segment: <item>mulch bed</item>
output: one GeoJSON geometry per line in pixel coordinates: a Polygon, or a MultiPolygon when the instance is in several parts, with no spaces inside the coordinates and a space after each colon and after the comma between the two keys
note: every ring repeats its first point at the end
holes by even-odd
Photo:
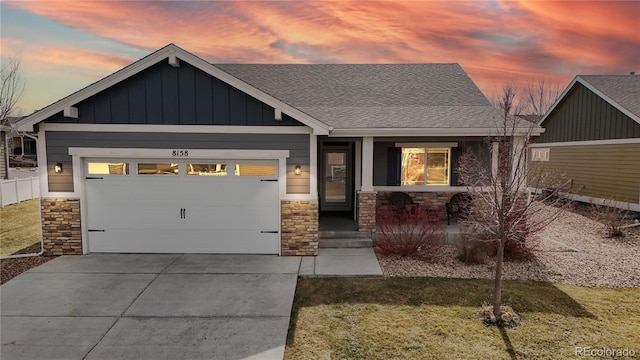
{"type": "MultiPolygon", "coordinates": [[[[47,262],[56,258],[58,256],[34,256],[30,257],[7,259],[0,260],[0,284],[3,284],[25,271],[47,262]]],[[[40,242],[16,252],[13,254],[23,254],[38,253],[40,250],[40,242]]]]}

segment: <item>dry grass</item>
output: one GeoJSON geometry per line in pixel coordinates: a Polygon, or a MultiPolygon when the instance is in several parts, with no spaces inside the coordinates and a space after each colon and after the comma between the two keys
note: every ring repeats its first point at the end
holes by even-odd
{"type": "Polygon", "coordinates": [[[613,289],[589,288],[540,282],[504,281],[503,300],[522,316],[523,324],[515,329],[502,329],[484,326],[479,315],[481,304],[490,300],[492,287],[491,280],[427,278],[391,278],[371,279],[335,278],[331,279],[302,279],[298,284],[286,350],[285,359],[435,359],[449,358],[470,359],[574,359],[576,346],[619,348],[634,348],[637,355],[640,351],[640,309],[637,305],[640,289],[613,289]]]}
{"type": "Polygon", "coordinates": [[[9,255],[17,251],[34,244],[40,240],[39,199],[34,199],[15,204],[9,205],[0,209],[0,255],[3,256],[9,255]]]}

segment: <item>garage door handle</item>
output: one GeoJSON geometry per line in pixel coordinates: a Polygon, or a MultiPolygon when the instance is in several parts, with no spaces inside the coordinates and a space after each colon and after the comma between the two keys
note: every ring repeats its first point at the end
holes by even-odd
{"type": "Polygon", "coordinates": [[[181,219],[185,219],[186,217],[186,210],[185,208],[181,208],[180,211],[180,217],[181,219]]]}
{"type": "Polygon", "coordinates": [[[259,181],[264,182],[276,182],[279,180],[275,179],[262,179],[259,181]]]}
{"type": "Polygon", "coordinates": [[[103,229],[89,229],[86,231],[91,232],[105,232],[105,230],[103,229]]]}
{"type": "Polygon", "coordinates": [[[86,177],[86,179],[105,179],[102,177],[86,177]]]}
{"type": "Polygon", "coordinates": [[[276,234],[279,232],[277,231],[261,231],[261,233],[269,233],[276,234]]]}

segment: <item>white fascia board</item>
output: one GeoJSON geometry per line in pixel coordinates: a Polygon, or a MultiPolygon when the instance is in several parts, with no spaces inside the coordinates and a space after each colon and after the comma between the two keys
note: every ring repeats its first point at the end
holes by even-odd
{"type": "Polygon", "coordinates": [[[624,139],[619,139],[597,140],[580,141],[560,142],[538,143],[533,143],[528,146],[531,148],[540,148],[555,147],[578,146],[596,146],[609,145],[632,144],[640,144],[640,138],[626,138],[624,139]]]}
{"type": "Polygon", "coordinates": [[[159,50],[96,82],[50,105],[39,111],[20,120],[17,124],[19,131],[33,131],[34,125],[61,111],[66,107],[72,106],[136,74],[169,57],[174,56],[234,87],[275,108],[281,109],[314,130],[315,135],[327,135],[329,131],[329,126],[321,122],[293,107],[277,99],[234,77],[202,59],[174,45],[170,44],[159,50]]]}
{"type": "Polygon", "coordinates": [[[305,126],[234,126],[212,125],[153,125],[131,124],[82,124],[60,123],[44,123],[39,128],[48,131],[83,132],[122,132],[161,133],[225,133],[268,134],[311,134],[313,130],[305,126]]]}
{"type": "MultiPolygon", "coordinates": [[[[360,137],[364,136],[383,137],[414,136],[427,137],[458,136],[495,136],[499,130],[494,128],[391,128],[365,128],[361,129],[334,129],[329,135],[329,137],[360,137]]],[[[517,136],[529,134],[533,136],[538,136],[545,130],[540,128],[515,128],[513,135],[517,136]]]]}
{"type": "Polygon", "coordinates": [[[289,150],[257,150],[235,149],[190,149],[186,148],[174,149],[158,149],[136,148],[101,148],[69,147],[69,155],[87,158],[129,158],[164,159],[171,158],[184,160],[191,159],[223,159],[238,160],[242,159],[259,160],[264,160],[283,159],[289,157],[289,150]],[[178,155],[174,155],[173,151],[180,151],[178,155]]]}

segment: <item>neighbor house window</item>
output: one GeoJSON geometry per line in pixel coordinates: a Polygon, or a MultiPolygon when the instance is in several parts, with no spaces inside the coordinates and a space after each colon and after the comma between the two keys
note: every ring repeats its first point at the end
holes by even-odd
{"type": "Polygon", "coordinates": [[[532,149],[532,153],[531,160],[534,161],[549,161],[550,153],[550,149],[548,148],[534,148],[532,149]]]}
{"type": "Polygon", "coordinates": [[[450,148],[412,147],[402,147],[401,168],[401,185],[406,186],[445,185],[449,185],[450,175],[450,148]]]}

